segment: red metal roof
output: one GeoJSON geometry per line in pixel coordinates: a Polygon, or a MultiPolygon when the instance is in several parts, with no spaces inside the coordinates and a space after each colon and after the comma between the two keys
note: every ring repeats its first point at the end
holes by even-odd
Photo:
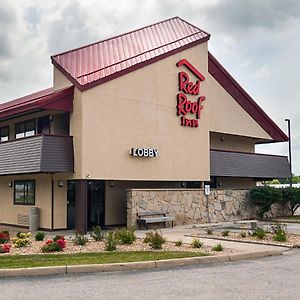
{"type": "Polygon", "coordinates": [[[194,46],[208,40],[211,35],[185,21],[178,17],[169,19],[116,37],[115,37],[66,52],[52,56],[52,63],[78,88],[82,91],[125,74],[190,47],[194,46]]]}
{"type": "Polygon", "coordinates": [[[68,112],[72,111],[73,103],[74,86],[71,87],[56,91],[55,92],[53,88],[49,88],[26,96],[4,103],[0,105],[0,119],[11,117],[26,112],[36,110],[56,110],[68,112]]]}

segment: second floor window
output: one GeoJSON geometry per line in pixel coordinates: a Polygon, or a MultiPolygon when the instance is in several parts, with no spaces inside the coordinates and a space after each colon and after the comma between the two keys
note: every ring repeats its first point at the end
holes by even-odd
{"type": "Polygon", "coordinates": [[[5,126],[7,127],[1,127],[0,130],[0,142],[4,142],[9,140],[9,126],[5,126]]]}
{"type": "Polygon", "coordinates": [[[17,139],[27,137],[32,136],[36,134],[36,124],[35,120],[28,120],[28,121],[17,123],[16,126],[15,138],[17,139]]]}

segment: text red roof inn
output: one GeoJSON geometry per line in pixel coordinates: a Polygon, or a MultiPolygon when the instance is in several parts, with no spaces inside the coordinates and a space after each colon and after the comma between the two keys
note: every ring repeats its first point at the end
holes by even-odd
{"type": "MultiPolygon", "coordinates": [[[[52,56],[51,58],[53,65],[67,77],[79,90],[83,91],[113,79],[187,49],[207,41],[211,36],[204,31],[178,17],[175,17],[122,35],[121,35],[95,43],[52,56]]],[[[256,122],[272,137],[273,141],[278,142],[287,141],[288,137],[284,133],[267,115],[256,103],[250,96],[212,55],[208,53],[208,71],[219,83],[256,122]]],[[[0,119],[5,115],[1,114],[10,109],[10,104],[14,106],[13,101],[3,106],[0,104],[0,119]]],[[[49,90],[38,92],[47,94],[49,90]]]]}

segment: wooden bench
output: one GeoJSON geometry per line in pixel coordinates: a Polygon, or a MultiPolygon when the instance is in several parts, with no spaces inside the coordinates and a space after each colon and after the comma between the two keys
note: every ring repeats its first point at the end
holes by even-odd
{"type": "Polygon", "coordinates": [[[173,223],[175,219],[175,217],[170,216],[166,216],[166,214],[165,212],[157,211],[149,211],[145,212],[138,212],[137,215],[137,224],[139,229],[143,228],[142,227],[143,224],[145,228],[148,229],[148,224],[155,223],[164,223],[164,227],[166,227],[166,222],[170,221],[171,223],[172,221],[172,229],[173,227],[173,223]]]}
{"type": "Polygon", "coordinates": [[[238,221],[235,223],[242,225],[251,225],[251,230],[255,230],[257,227],[257,220],[240,220],[242,221],[238,221]]]}

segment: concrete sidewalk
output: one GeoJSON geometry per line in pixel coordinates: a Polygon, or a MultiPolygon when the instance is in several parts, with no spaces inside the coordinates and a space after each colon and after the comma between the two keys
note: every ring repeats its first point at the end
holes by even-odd
{"type": "MultiPolygon", "coordinates": [[[[265,245],[259,244],[253,244],[241,242],[231,241],[227,241],[214,239],[204,238],[199,238],[205,245],[210,246],[214,246],[219,243],[221,243],[223,247],[237,251],[246,252],[252,251],[271,250],[280,250],[285,251],[290,250],[285,247],[265,245]]],[[[194,238],[189,235],[199,234],[200,228],[193,228],[193,225],[187,225],[183,226],[176,226],[172,228],[166,228],[160,229],[160,230],[165,238],[170,241],[174,241],[181,240],[185,243],[191,243],[194,238]]],[[[142,238],[145,236],[146,230],[136,230],[136,234],[138,238],[142,238]]],[[[204,227],[204,225],[200,227],[204,227]]]]}

